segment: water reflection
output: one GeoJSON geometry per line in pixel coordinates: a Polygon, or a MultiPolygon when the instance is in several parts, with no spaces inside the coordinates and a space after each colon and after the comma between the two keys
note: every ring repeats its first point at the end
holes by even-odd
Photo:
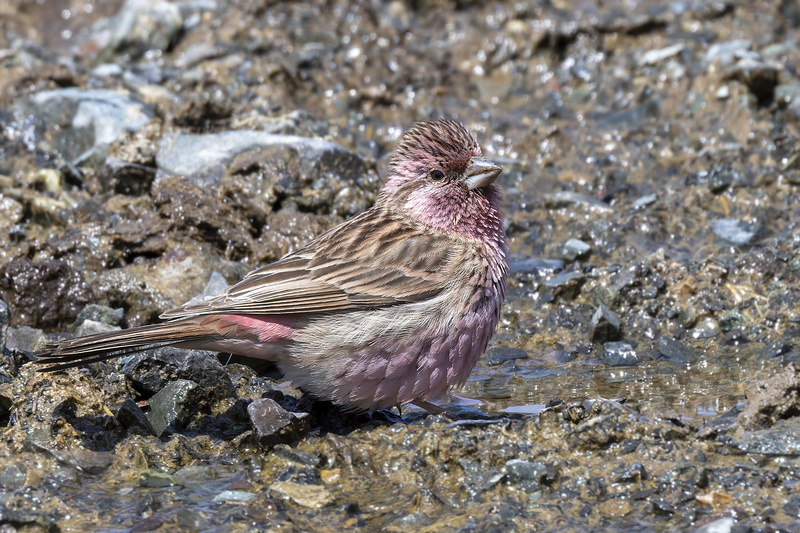
{"type": "Polygon", "coordinates": [[[775,360],[764,362],[759,357],[754,348],[751,353],[739,351],[737,364],[730,364],[729,354],[717,354],[695,364],[678,364],[653,360],[629,367],[613,367],[576,361],[562,365],[533,358],[497,367],[478,366],[461,394],[485,402],[487,411],[523,414],[538,414],[546,402],[557,397],[567,402],[579,402],[599,398],[627,398],[628,402],[648,405],[652,410],[700,423],[704,417],[718,416],[741,404],[744,399],[744,385],[753,374],[767,365],[779,366],[775,360]]]}

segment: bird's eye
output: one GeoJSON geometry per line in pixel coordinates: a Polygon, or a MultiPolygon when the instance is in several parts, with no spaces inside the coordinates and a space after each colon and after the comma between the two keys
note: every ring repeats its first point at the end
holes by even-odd
{"type": "Polygon", "coordinates": [[[441,170],[435,169],[430,172],[430,175],[433,180],[438,181],[443,179],[444,178],[444,174],[441,170]]]}

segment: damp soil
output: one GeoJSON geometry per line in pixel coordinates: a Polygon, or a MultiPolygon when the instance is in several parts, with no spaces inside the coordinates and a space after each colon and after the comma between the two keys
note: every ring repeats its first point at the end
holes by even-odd
{"type": "Polygon", "coordinates": [[[799,531],[800,357],[800,9],[790,1],[718,2],[291,2],[173,0],[13,0],[0,4],[0,428],[0,521],[7,530],[364,531],[799,531]],[[212,353],[167,349],[48,375],[34,372],[29,357],[48,340],[154,322],[160,313],[199,295],[215,293],[257,266],[277,259],[373,203],[397,137],[416,120],[453,116],[473,131],[487,157],[505,167],[499,179],[511,254],[508,296],[495,337],[465,386],[442,399],[447,415],[408,409],[355,414],[312,400],[270,368],[212,353]]]}

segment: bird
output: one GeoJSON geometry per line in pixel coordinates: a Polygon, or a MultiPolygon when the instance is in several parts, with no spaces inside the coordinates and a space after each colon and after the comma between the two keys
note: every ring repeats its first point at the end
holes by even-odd
{"type": "Polygon", "coordinates": [[[56,371],[168,345],[234,354],[275,362],[288,380],[317,399],[330,401],[349,411],[367,411],[414,404],[435,413],[443,409],[431,402],[451,387],[463,385],[487,346],[497,325],[505,296],[509,254],[496,180],[503,168],[483,157],[477,141],[461,123],[448,117],[418,122],[401,135],[389,163],[387,178],[372,207],[313,239],[310,243],[274,262],[253,270],[218,295],[185,304],[160,315],[164,322],[52,342],[35,359],[43,371],[56,371]]]}

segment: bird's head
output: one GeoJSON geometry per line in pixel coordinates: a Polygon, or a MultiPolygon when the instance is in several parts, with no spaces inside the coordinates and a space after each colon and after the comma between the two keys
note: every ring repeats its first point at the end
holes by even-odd
{"type": "Polygon", "coordinates": [[[402,135],[390,162],[391,172],[382,192],[390,193],[412,182],[415,187],[425,186],[431,188],[455,187],[467,190],[473,190],[485,187],[494,182],[503,169],[482,157],[481,149],[475,139],[461,123],[451,119],[441,119],[433,121],[421,122],[416,124],[402,135]]]}
{"type": "Polygon", "coordinates": [[[390,162],[391,172],[381,193],[381,201],[392,201],[416,220],[446,231],[455,230],[478,221],[470,222],[469,217],[484,216],[487,210],[498,211],[498,190],[493,184],[503,169],[484,158],[476,140],[462,124],[452,119],[439,119],[434,121],[420,122],[403,134],[390,162]]]}

